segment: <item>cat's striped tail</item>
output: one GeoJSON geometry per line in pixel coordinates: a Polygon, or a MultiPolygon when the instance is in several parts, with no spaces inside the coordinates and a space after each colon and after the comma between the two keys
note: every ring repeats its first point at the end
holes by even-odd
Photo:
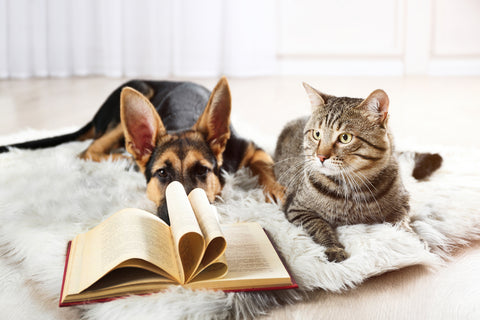
{"type": "Polygon", "coordinates": [[[413,177],[418,180],[423,180],[429,177],[442,166],[443,158],[437,153],[431,154],[433,153],[423,153],[415,152],[414,159],[414,167],[412,173],[413,177]]]}

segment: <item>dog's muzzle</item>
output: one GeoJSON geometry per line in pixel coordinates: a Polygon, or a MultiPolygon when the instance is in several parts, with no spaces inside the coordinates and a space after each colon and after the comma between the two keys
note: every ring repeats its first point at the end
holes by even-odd
{"type": "Polygon", "coordinates": [[[169,225],[170,225],[170,221],[168,213],[167,206],[166,202],[162,203],[157,209],[157,216],[167,223],[169,225]]]}

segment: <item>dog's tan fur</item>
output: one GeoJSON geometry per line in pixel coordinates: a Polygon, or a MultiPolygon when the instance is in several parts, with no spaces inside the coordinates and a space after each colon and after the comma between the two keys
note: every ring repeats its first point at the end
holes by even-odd
{"type": "MultiPolygon", "coordinates": [[[[231,136],[230,128],[231,96],[227,80],[223,76],[212,91],[205,109],[191,129],[176,133],[168,133],[160,116],[150,100],[156,94],[152,87],[143,86],[141,92],[129,86],[123,87],[120,94],[120,123],[109,125],[105,132],[96,132],[93,127],[81,135],[79,140],[94,139],[89,147],[78,156],[82,159],[96,161],[125,158],[125,155],[116,151],[124,147],[132,156],[141,172],[147,177],[147,196],[159,206],[165,203],[165,190],[168,183],[161,178],[162,168],[168,167],[175,172],[175,179],[185,184],[186,188],[199,187],[205,189],[208,199],[212,202],[221,191],[222,185],[219,169],[224,161],[224,152],[231,136]],[[205,174],[200,173],[200,179],[192,179],[192,170],[204,170],[205,174]],[[155,154],[155,150],[162,148],[162,153],[155,154]],[[207,153],[214,156],[209,161],[207,153]]],[[[243,152],[236,155],[238,168],[249,167],[264,189],[266,200],[283,201],[284,189],[276,180],[273,169],[273,160],[265,151],[255,146],[253,142],[248,142],[243,152]]]]}
{"type": "MultiPolygon", "coordinates": [[[[210,169],[205,182],[198,182],[196,186],[204,189],[210,202],[214,202],[216,195],[221,193],[221,185],[219,179],[213,172],[213,164],[204,158],[203,154],[197,150],[194,149],[185,151],[187,152],[183,160],[179,158],[178,151],[174,148],[169,148],[163,152],[159,158],[155,160],[155,162],[152,167],[152,171],[156,172],[157,171],[164,167],[167,162],[171,163],[174,170],[184,177],[188,175],[188,171],[197,163],[200,163],[204,166],[210,169]]],[[[147,196],[159,206],[164,201],[166,185],[162,185],[157,179],[152,179],[147,185],[147,196]]],[[[189,135],[198,138],[198,133],[192,132],[189,135]]],[[[168,136],[171,139],[175,139],[175,137],[168,136]]]]}
{"type": "Polygon", "coordinates": [[[266,200],[270,202],[270,197],[275,201],[283,201],[285,189],[276,180],[273,168],[273,160],[270,155],[263,150],[255,147],[252,143],[248,147],[243,159],[239,167],[249,167],[254,175],[258,175],[259,183],[264,186],[266,193],[266,200]]]}
{"type": "Polygon", "coordinates": [[[109,131],[97,139],[95,139],[89,147],[78,156],[85,160],[92,160],[98,162],[110,158],[117,159],[125,157],[120,154],[113,153],[113,151],[122,147],[122,143],[124,135],[124,131],[121,125],[117,125],[113,130],[109,131]]]}
{"type": "MultiPolygon", "coordinates": [[[[119,141],[125,139],[125,149],[132,155],[141,171],[144,173],[155,149],[161,147],[163,151],[150,166],[153,173],[157,172],[168,163],[178,175],[179,180],[188,180],[188,174],[193,167],[200,164],[203,168],[207,168],[205,181],[197,181],[195,187],[203,188],[211,202],[220,194],[222,186],[218,174],[213,173],[215,164],[207,160],[202,153],[194,148],[178,150],[172,145],[176,140],[183,139],[199,145],[206,145],[214,155],[218,166],[223,164],[223,154],[231,134],[230,127],[231,96],[227,80],[223,77],[214,88],[204,111],[195,124],[191,129],[180,133],[169,134],[156,110],[147,97],[134,89],[127,87],[122,90],[120,102],[121,130],[117,127],[97,140],[86,150],[82,156],[97,161],[110,156],[111,151],[118,147],[119,141]],[[182,159],[177,155],[185,154],[182,159]]],[[[267,153],[250,143],[240,163],[240,167],[249,167],[254,175],[258,175],[260,184],[264,187],[267,201],[271,199],[282,201],[285,189],[276,181],[273,169],[273,160],[267,153]]],[[[166,185],[161,183],[159,177],[155,176],[147,183],[147,196],[158,205],[164,202],[164,197],[166,185]]]]}

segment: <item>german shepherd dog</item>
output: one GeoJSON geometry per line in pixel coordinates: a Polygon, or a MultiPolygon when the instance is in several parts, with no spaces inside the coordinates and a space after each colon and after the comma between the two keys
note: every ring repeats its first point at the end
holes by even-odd
{"type": "Polygon", "coordinates": [[[204,87],[188,82],[153,81],[133,80],[123,84],[108,97],[90,122],[76,132],[60,136],[0,147],[0,152],[6,152],[12,147],[27,149],[35,149],[55,146],[66,142],[93,139],[92,144],[78,156],[84,159],[100,161],[104,159],[126,157],[117,150],[125,148],[131,155],[146,179],[148,197],[157,204],[157,215],[169,224],[165,198],[165,190],[168,184],[175,180],[182,183],[187,193],[198,187],[204,189],[211,203],[220,193],[224,183],[222,170],[232,173],[243,167],[248,167],[258,178],[259,184],[263,187],[267,200],[282,201],[285,189],[276,181],[273,169],[273,160],[267,153],[252,142],[239,137],[230,125],[231,97],[227,79],[222,77],[211,93],[204,87]]]}

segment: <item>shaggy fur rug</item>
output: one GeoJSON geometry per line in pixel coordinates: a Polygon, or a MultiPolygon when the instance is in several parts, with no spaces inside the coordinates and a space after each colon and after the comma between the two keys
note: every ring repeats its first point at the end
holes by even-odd
{"type": "MultiPolygon", "coordinates": [[[[64,308],[59,308],[58,304],[67,242],[79,233],[87,231],[113,213],[125,207],[136,207],[153,211],[155,206],[146,198],[144,177],[133,169],[128,161],[95,163],[77,159],[76,155],[87,146],[87,142],[66,144],[55,148],[35,151],[14,150],[0,156],[0,283],[1,319],[164,319],[199,319],[250,318],[266,313],[274,307],[306,299],[312,291],[320,289],[337,292],[356,287],[370,277],[408,266],[420,264],[434,269],[440,267],[454,249],[480,238],[480,173],[477,168],[480,161],[480,150],[441,150],[444,161],[443,167],[429,181],[417,182],[409,175],[413,166],[409,154],[402,156],[401,163],[404,182],[411,195],[411,210],[413,233],[398,229],[386,224],[348,226],[339,228],[339,237],[351,257],[341,263],[331,263],[327,261],[322,247],[316,244],[300,229],[288,223],[278,205],[264,202],[264,197],[255,180],[245,170],[229,177],[221,197],[215,202],[222,222],[257,221],[267,230],[300,287],[296,290],[267,292],[231,293],[207,291],[193,291],[174,286],[167,291],[146,296],[133,296],[106,303],[64,308]]],[[[0,139],[0,145],[58,133],[31,131],[0,139]]]]}

